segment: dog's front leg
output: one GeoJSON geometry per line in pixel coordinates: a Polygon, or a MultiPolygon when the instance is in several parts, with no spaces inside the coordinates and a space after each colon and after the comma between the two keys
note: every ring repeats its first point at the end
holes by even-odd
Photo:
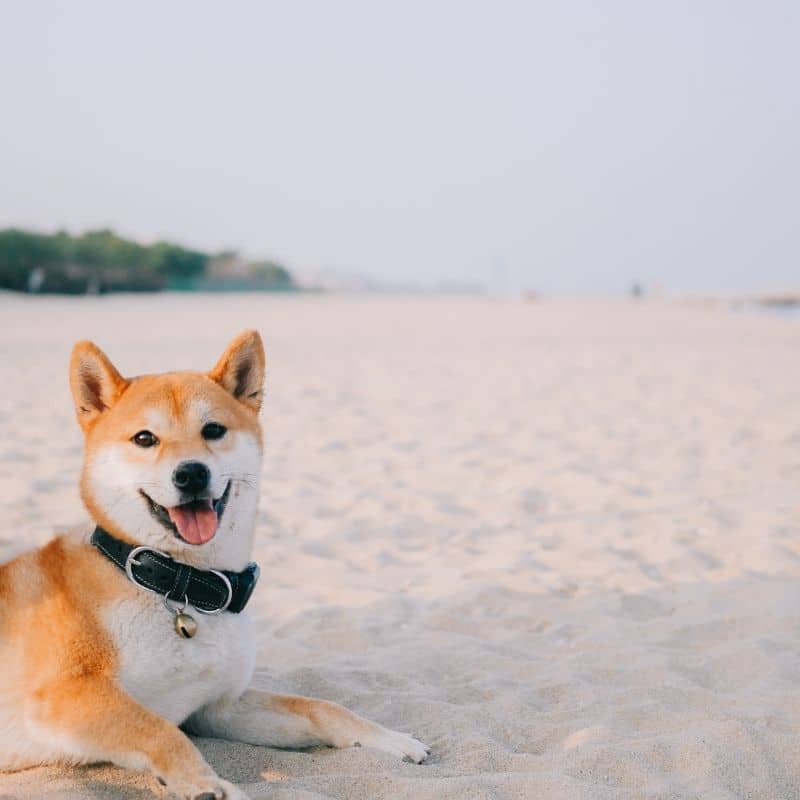
{"type": "Polygon", "coordinates": [[[122,767],[138,770],[149,770],[177,795],[188,800],[247,800],[246,796],[236,787],[217,776],[188,738],[175,725],[144,708],[111,681],[103,677],[84,676],[37,687],[29,699],[26,723],[31,733],[50,749],[55,748],[62,752],[65,759],[83,762],[110,761],[122,767]]]}
{"type": "Polygon", "coordinates": [[[377,748],[418,764],[425,759],[430,750],[423,743],[406,734],[395,732],[362,718],[338,704],[327,701],[296,696],[275,694],[250,688],[240,697],[223,699],[202,709],[191,718],[188,724],[189,729],[199,734],[276,748],[301,748],[322,745],[339,748],[362,745],[377,748]]]}

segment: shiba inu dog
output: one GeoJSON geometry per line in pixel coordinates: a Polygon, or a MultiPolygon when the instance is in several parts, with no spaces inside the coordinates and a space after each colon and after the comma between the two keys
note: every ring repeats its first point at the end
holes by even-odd
{"type": "Polygon", "coordinates": [[[331,702],[248,689],[255,663],[254,640],[245,607],[258,577],[258,568],[249,562],[255,526],[262,444],[259,420],[265,364],[260,334],[251,330],[234,339],[210,373],[180,372],[124,378],[100,349],[86,340],[75,345],[70,366],[70,381],[78,420],[85,436],[85,455],[80,484],[82,498],[96,527],[58,537],[45,546],[0,566],[0,771],[50,763],[110,762],[134,770],[149,770],[177,796],[197,800],[245,798],[241,790],[217,776],[179,726],[192,733],[282,748],[300,748],[317,745],[374,747],[419,763],[429,750],[413,737],[383,728],[331,702]]]}

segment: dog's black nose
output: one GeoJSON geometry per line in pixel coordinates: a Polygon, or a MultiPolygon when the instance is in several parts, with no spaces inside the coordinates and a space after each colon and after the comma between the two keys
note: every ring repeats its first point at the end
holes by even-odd
{"type": "Polygon", "coordinates": [[[186,461],[179,464],[173,473],[172,480],[175,487],[185,494],[195,495],[207,489],[211,476],[208,467],[203,463],[196,461],[186,461]]]}

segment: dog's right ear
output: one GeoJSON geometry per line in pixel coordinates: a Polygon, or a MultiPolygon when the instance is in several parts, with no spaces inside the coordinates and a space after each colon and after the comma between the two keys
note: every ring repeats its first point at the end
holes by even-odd
{"type": "Polygon", "coordinates": [[[70,364],[70,384],[75,404],[77,419],[85,432],[105,410],[111,407],[129,383],[122,377],[103,351],[90,341],[79,341],[73,348],[70,364]]]}
{"type": "Polygon", "coordinates": [[[210,373],[210,377],[243,404],[257,413],[261,408],[265,371],[265,357],[263,344],[260,334],[254,330],[245,330],[233,340],[210,373]]]}

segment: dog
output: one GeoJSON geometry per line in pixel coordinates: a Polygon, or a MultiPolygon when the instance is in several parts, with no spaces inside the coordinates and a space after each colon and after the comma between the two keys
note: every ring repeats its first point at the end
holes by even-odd
{"type": "Polygon", "coordinates": [[[259,419],[266,363],[262,341],[257,331],[246,331],[233,340],[210,372],[175,372],[124,378],[98,346],[85,340],[74,345],[70,366],[70,386],[86,445],[79,490],[94,527],[65,534],[0,566],[0,770],[14,770],[41,764],[109,762],[131,770],[149,771],[176,796],[193,800],[247,800],[242,791],[213,772],[185,732],[279,748],[365,745],[420,764],[430,750],[414,737],[384,728],[332,702],[249,689],[255,662],[254,635],[245,608],[258,578],[258,567],[250,562],[257,510],[262,441],[259,419]]]}

